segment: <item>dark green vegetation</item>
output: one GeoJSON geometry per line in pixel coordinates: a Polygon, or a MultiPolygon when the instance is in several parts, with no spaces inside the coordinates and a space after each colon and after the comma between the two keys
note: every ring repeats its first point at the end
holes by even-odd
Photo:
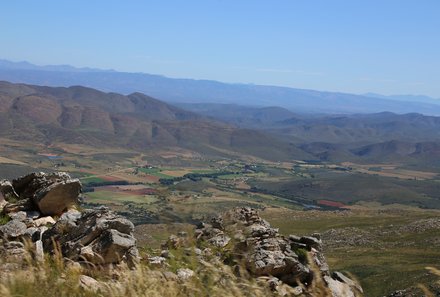
{"type": "Polygon", "coordinates": [[[438,179],[432,180],[425,180],[403,179],[367,174],[348,172],[342,172],[331,170],[316,169],[310,171],[311,177],[306,178],[300,177],[272,180],[260,180],[256,179],[249,182],[252,187],[253,192],[259,192],[273,195],[283,197],[294,202],[307,203],[311,204],[315,201],[324,199],[341,202],[348,205],[352,205],[360,201],[374,201],[383,204],[402,204],[416,206],[424,208],[435,208],[440,209],[440,183],[438,179]]]}

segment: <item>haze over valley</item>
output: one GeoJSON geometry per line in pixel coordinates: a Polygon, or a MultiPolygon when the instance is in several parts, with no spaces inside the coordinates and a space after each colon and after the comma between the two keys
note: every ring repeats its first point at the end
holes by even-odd
{"type": "Polygon", "coordinates": [[[0,296],[268,296],[397,297],[436,296],[440,294],[440,118],[438,2],[372,1],[364,4],[344,1],[168,1],[160,2],[77,1],[70,3],[47,0],[11,2],[0,8],[3,46],[0,50],[0,296]]]}

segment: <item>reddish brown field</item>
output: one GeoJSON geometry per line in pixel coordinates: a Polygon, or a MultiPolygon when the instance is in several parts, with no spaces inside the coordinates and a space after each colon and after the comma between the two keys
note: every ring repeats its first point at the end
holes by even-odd
{"type": "Polygon", "coordinates": [[[151,175],[145,175],[145,177],[148,182],[157,183],[159,182],[160,177],[155,176],[151,175]]]}
{"type": "Polygon", "coordinates": [[[123,194],[132,195],[154,195],[158,192],[157,191],[156,189],[148,188],[144,188],[146,187],[140,188],[135,186],[131,189],[130,186],[104,186],[102,187],[97,187],[96,186],[95,191],[100,191],[115,192],[123,194]]]}
{"type": "Polygon", "coordinates": [[[345,208],[348,207],[344,204],[340,202],[338,202],[327,200],[318,200],[317,203],[318,205],[322,205],[327,206],[341,208],[345,208]]]}

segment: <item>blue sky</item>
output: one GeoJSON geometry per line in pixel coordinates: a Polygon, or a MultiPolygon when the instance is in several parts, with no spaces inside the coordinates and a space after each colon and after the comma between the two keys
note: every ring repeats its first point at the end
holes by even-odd
{"type": "Polygon", "coordinates": [[[209,79],[230,82],[277,85],[311,89],[357,93],[374,92],[385,94],[424,94],[440,98],[440,1],[436,0],[320,0],[266,0],[193,0],[158,1],[77,0],[73,1],[17,0],[0,3],[0,58],[16,61],[26,60],[39,65],[54,64],[68,64],[81,67],[85,66],[123,71],[161,74],[171,77],[209,79]]]}

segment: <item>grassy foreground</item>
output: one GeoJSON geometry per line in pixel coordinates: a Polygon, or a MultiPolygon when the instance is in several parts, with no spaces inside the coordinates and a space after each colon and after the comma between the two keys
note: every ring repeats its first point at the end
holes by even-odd
{"type": "MultiPolygon", "coordinates": [[[[56,255],[52,256],[46,255],[44,261],[33,260],[30,256],[22,261],[12,264],[0,263],[3,271],[0,277],[0,296],[7,297],[27,296],[40,297],[55,296],[59,297],[70,296],[92,297],[103,296],[125,296],[136,297],[147,296],[151,297],[194,296],[224,296],[245,297],[281,296],[269,288],[268,277],[252,278],[245,272],[238,276],[233,272],[233,268],[219,262],[207,262],[186,254],[183,250],[175,252],[175,257],[166,268],[162,267],[152,267],[144,262],[140,264],[133,270],[122,264],[114,267],[101,267],[85,268],[76,263],[63,261],[62,257],[56,255]],[[189,267],[195,272],[194,276],[182,280],[170,271],[175,271],[177,267],[189,267]],[[91,276],[95,280],[89,281],[91,276]]],[[[330,296],[330,292],[325,287],[321,278],[317,277],[309,288],[305,288],[302,294],[286,285],[280,285],[280,291],[292,296],[330,296]]]]}

